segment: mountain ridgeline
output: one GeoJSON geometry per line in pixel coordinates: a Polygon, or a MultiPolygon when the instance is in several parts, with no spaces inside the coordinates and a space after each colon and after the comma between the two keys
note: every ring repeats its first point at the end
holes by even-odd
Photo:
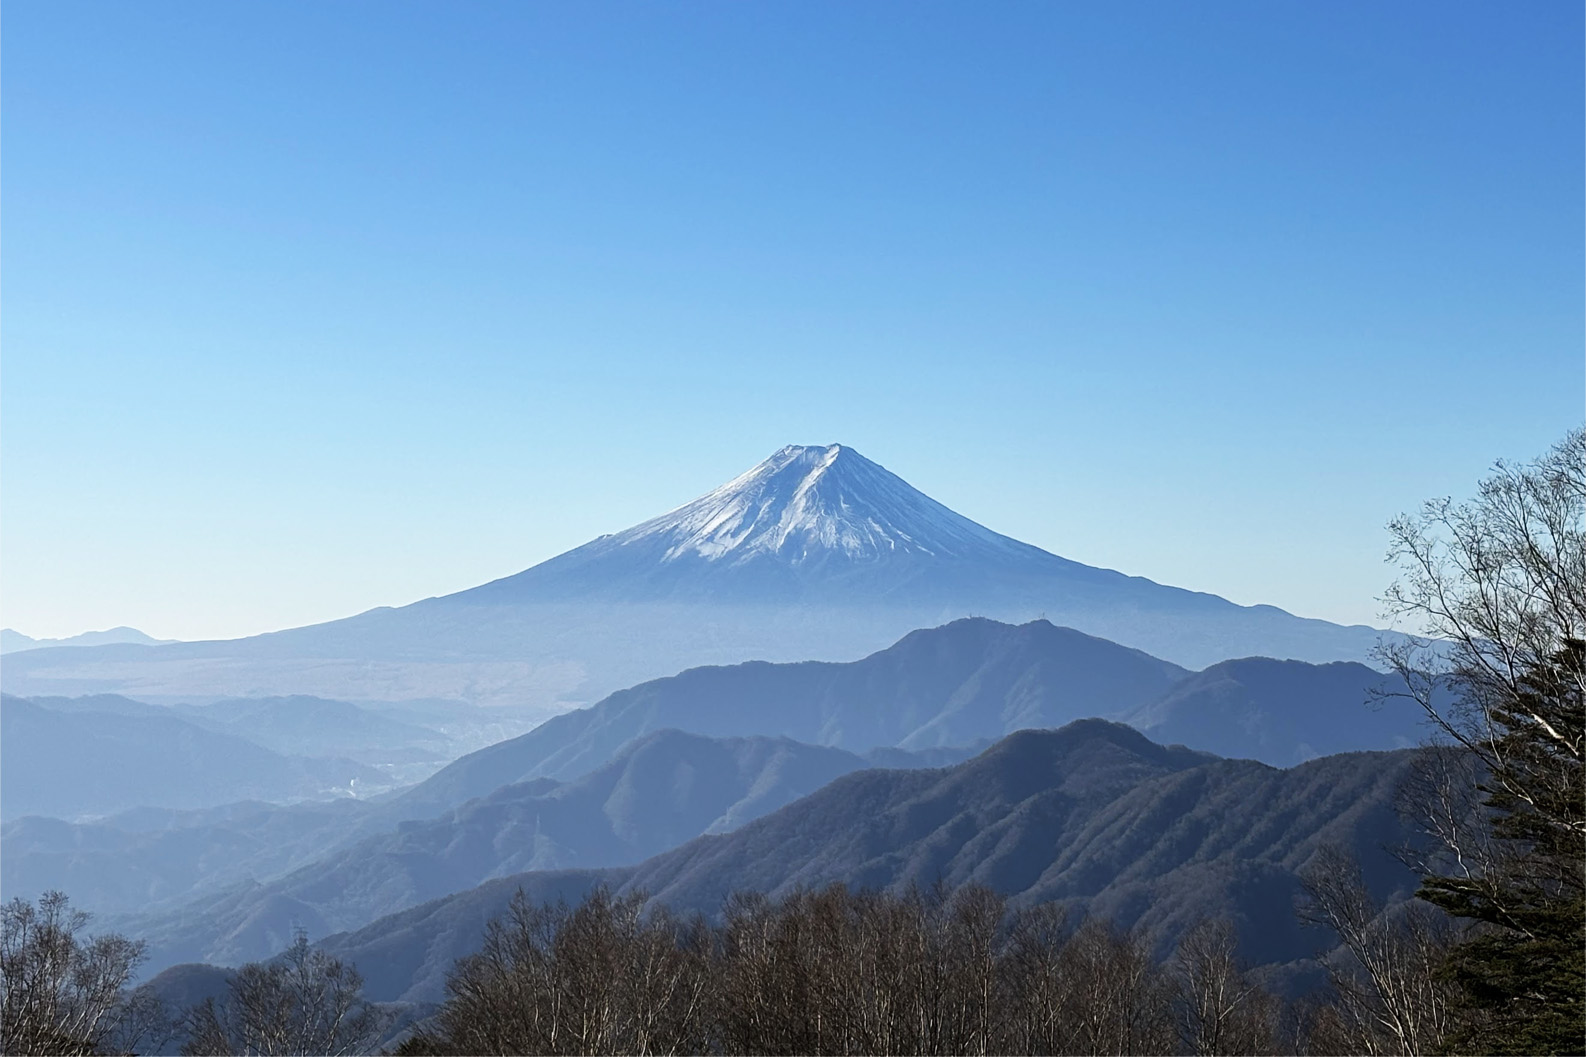
{"type": "Polygon", "coordinates": [[[166,703],[236,695],[240,686],[251,696],[307,694],[352,701],[452,698],[477,703],[538,704],[548,714],[681,669],[751,660],[858,659],[917,629],[975,614],[1020,623],[1040,616],[1194,669],[1244,655],[1322,661],[1364,659],[1380,637],[1376,630],[1300,618],[1269,606],[1249,607],[1069,560],[995,532],[945,507],[849,447],[786,447],[743,475],[676,510],[484,585],[394,609],[384,608],[328,623],[230,641],[35,649],[12,655],[0,676],[9,692],[25,695],[120,692],[166,703]]]}
{"type": "Polygon", "coordinates": [[[324,940],[323,949],[364,967],[371,995],[380,999],[438,1000],[453,960],[477,949],[486,921],[502,912],[520,889],[534,902],[581,899],[600,885],[620,895],[641,892],[676,911],[720,915],[729,892],[746,889],[778,896],[835,882],[894,891],[977,881],[1007,895],[1015,906],[1048,901],[1109,917],[1122,927],[1144,926],[1165,950],[1196,920],[1226,915],[1240,926],[1242,956],[1251,962],[1304,973],[1299,963],[1332,943],[1324,934],[1303,929],[1293,915],[1301,872],[1322,845],[1348,848],[1360,858],[1373,896],[1393,903],[1409,897],[1418,878],[1387,850],[1413,837],[1394,807],[1395,793],[1413,763],[1415,752],[1343,754],[1284,770],[1154,744],[1128,727],[1087,720],[1056,731],[1025,731],[950,769],[858,771],[729,834],[701,837],[633,867],[528,873],[505,877],[324,940]]]}
{"type": "MultiPolygon", "coordinates": [[[[823,787],[837,777],[872,766],[866,758],[843,751],[768,737],[718,738],[663,729],[633,741],[605,765],[568,783],[543,778],[509,785],[428,819],[403,821],[388,807],[350,822],[340,846],[266,884],[244,879],[155,908],[126,899],[128,888],[106,888],[103,877],[120,884],[133,866],[146,877],[160,877],[161,853],[180,845],[168,838],[143,844],[122,842],[113,874],[108,860],[82,873],[77,891],[99,896],[127,928],[152,943],[156,961],[200,959],[228,964],[268,957],[290,941],[295,929],[306,928],[315,936],[360,927],[383,915],[518,872],[631,865],[706,833],[728,832],[823,787]]],[[[892,755],[891,765],[919,767],[969,756],[966,751],[892,755]]],[[[45,834],[36,834],[33,847],[40,850],[45,834]]]]}
{"type": "Polygon", "coordinates": [[[417,815],[535,777],[569,778],[603,764],[631,739],[667,726],[713,736],[770,734],[861,753],[885,746],[913,750],[990,741],[1020,729],[1057,727],[1087,716],[1122,719],[1161,740],[1182,742],[1220,755],[1253,757],[1281,767],[1327,753],[1410,746],[1420,739],[1419,721],[1410,709],[1368,708],[1367,699],[1393,685],[1389,677],[1363,665],[1239,660],[1195,674],[1133,649],[1039,620],[1018,627],[976,617],[910,633],[887,649],[855,662],[757,663],[695,669],[617,692],[594,706],[556,716],[526,734],[467,755],[396,799],[417,815]]]}
{"type": "Polygon", "coordinates": [[[7,820],[34,813],[64,817],[106,814],[131,806],[190,808],[253,798],[283,801],[348,796],[360,781],[371,790],[391,785],[386,776],[375,768],[341,757],[283,755],[248,739],[186,721],[165,708],[120,699],[115,710],[61,710],[7,695],[0,699],[0,808],[7,820]]]}
{"type": "Polygon", "coordinates": [[[87,632],[66,638],[54,639],[37,639],[8,628],[0,628],[0,655],[31,649],[55,647],[83,647],[113,644],[129,644],[157,645],[170,643],[178,640],[154,638],[134,628],[122,626],[100,631],[87,632]]]}
{"type": "MultiPolygon", "coordinates": [[[[1056,771],[1113,804],[1145,773],[1198,769],[1221,754],[1266,756],[1271,764],[1292,764],[1315,754],[1410,744],[1416,730],[1407,710],[1371,710],[1366,699],[1385,677],[1361,665],[1246,660],[1195,673],[1118,645],[1038,621],[1019,626],[969,618],[907,635],[887,650],[852,663],[751,664],[694,670],[619,692],[594,707],[554,718],[529,733],[469,754],[408,790],[373,801],[113,818],[75,826],[33,818],[6,824],[3,871],[10,892],[62,887],[151,943],[158,959],[232,962],[268,956],[302,926],[319,936],[520,872],[623,869],[705,834],[733,832],[858,770],[941,767],[998,743],[975,767],[976,781],[1049,781],[1056,771]],[[1196,748],[1163,748],[1112,724],[1067,726],[1068,740],[1091,748],[1059,765],[1032,768],[1019,762],[1020,730],[1060,727],[1102,711],[1177,734],[1196,748]],[[1134,765],[1105,768],[1106,782],[1086,778],[1096,759],[1119,752],[1134,765]]],[[[1058,827],[1044,848],[1021,835],[957,853],[961,863],[1013,861],[996,848],[1015,847],[1026,862],[1057,860],[1079,831],[1058,827]]],[[[690,867],[664,885],[698,903],[700,886],[746,876],[781,884],[755,861],[727,859],[722,866],[690,867]]],[[[829,842],[798,873],[868,884],[876,867],[829,842]]],[[[959,837],[995,828],[995,818],[956,813],[959,837]]],[[[1287,774],[1264,764],[1237,762],[1247,775],[1287,774]]],[[[847,811],[864,802],[861,785],[848,785],[847,811]]],[[[1012,876],[1005,865],[980,880],[1001,885],[1012,876]]],[[[790,843],[817,849],[817,834],[790,843]]],[[[228,703],[223,717],[252,714],[228,703]]],[[[915,834],[939,845],[945,834],[915,834]]],[[[320,705],[304,714],[334,714],[320,705]]]]}

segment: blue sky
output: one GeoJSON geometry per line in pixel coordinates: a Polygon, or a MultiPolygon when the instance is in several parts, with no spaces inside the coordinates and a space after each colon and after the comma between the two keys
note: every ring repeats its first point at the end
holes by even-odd
{"type": "Polygon", "coordinates": [[[1434,494],[1468,494],[1492,459],[1533,457],[1583,419],[1583,30],[1580,4],[1284,3],[76,4],[8,3],[3,36],[3,257],[0,622],[40,637],[127,623],[164,637],[226,637],[323,620],[475,585],[682,503],[789,443],[847,443],[970,518],[1073,559],[1337,621],[1373,622],[1386,582],[1384,521],[1434,494]]]}

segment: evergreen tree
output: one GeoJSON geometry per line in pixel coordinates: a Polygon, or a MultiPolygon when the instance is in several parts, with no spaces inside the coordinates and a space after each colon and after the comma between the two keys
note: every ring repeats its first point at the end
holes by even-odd
{"type": "Polygon", "coordinates": [[[1478,785],[1490,814],[1491,841],[1481,869],[1426,877],[1419,895],[1456,916],[1482,924],[1472,937],[1454,949],[1444,969],[1464,999],[1452,1047],[1461,1052],[1568,1054],[1586,1052],[1586,831],[1580,750],[1586,706],[1581,689],[1586,680],[1586,643],[1571,639],[1547,665],[1524,676],[1513,706],[1495,705],[1491,718],[1498,732],[1490,751],[1498,771],[1478,785]]]}
{"type": "Polygon", "coordinates": [[[1418,516],[1395,520],[1391,553],[1406,573],[1387,593],[1391,613],[1417,619],[1428,637],[1389,647],[1384,652],[1430,720],[1446,749],[1428,755],[1432,765],[1419,797],[1425,820],[1439,845],[1419,895],[1472,926],[1445,961],[1442,974],[1457,987],[1450,1047],[1464,1053],[1586,1053],[1586,786],[1583,782],[1586,721],[1586,430],[1576,430],[1535,464],[1498,467],[1469,504],[1433,501],[1418,516]]]}

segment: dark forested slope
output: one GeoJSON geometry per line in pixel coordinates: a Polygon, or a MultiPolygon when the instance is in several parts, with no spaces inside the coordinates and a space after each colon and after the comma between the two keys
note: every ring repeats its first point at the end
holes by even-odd
{"type": "Polygon", "coordinates": [[[1023,903],[1056,900],[1109,915],[1123,925],[1153,928],[1164,946],[1194,917],[1224,913],[1240,924],[1244,956],[1257,963],[1284,963],[1313,953],[1326,939],[1298,928],[1293,912],[1298,873],[1322,844],[1337,844],[1357,854],[1376,896],[1405,899],[1417,882],[1386,850],[1411,837],[1393,809],[1394,794],[1415,753],[1348,753],[1281,770],[1252,761],[1216,759],[1181,748],[1165,748],[1118,724],[1087,720],[1056,731],[1021,731],[957,767],[933,771],[865,771],[851,774],[729,835],[702,837],[632,868],[574,875],[524,874],[437,901],[325,941],[331,952],[357,962],[393,960],[406,968],[379,976],[377,997],[434,998],[448,960],[478,942],[477,928],[523,884],[530,893],[586,891],[599,882],[623,891],[643,891],[677,909],[716,914],[728,892],[747,889],[775,894],[835,882],[878,888],[980,881],[1023,903]]]}

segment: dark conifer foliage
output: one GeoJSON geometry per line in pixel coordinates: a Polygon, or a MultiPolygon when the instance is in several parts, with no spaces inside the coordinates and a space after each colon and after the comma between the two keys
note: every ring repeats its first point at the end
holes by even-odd
{"type": "Polygon", "coordinates": [[[1427,876],[1421,897],[1476,925],[1470,937],[1451,950],[1443,975],[1458,989],[1460,1026],[1454,1040],[1458,1049],[1496,1053],[1586,1053],[1586,788],[1583,784],[1581,750],[1586,714],[1581,688],[1586,682],[1586,643],[1571,639],[1548,663],[1524,675],[1514,703],[1493,706],[1493,752],[1503,773],[1477,785],[1492,816],[1482,871],[1427,876]],[[1559,736],[1539,736],[1533,717],[1541,717],[1559,736]]]}

